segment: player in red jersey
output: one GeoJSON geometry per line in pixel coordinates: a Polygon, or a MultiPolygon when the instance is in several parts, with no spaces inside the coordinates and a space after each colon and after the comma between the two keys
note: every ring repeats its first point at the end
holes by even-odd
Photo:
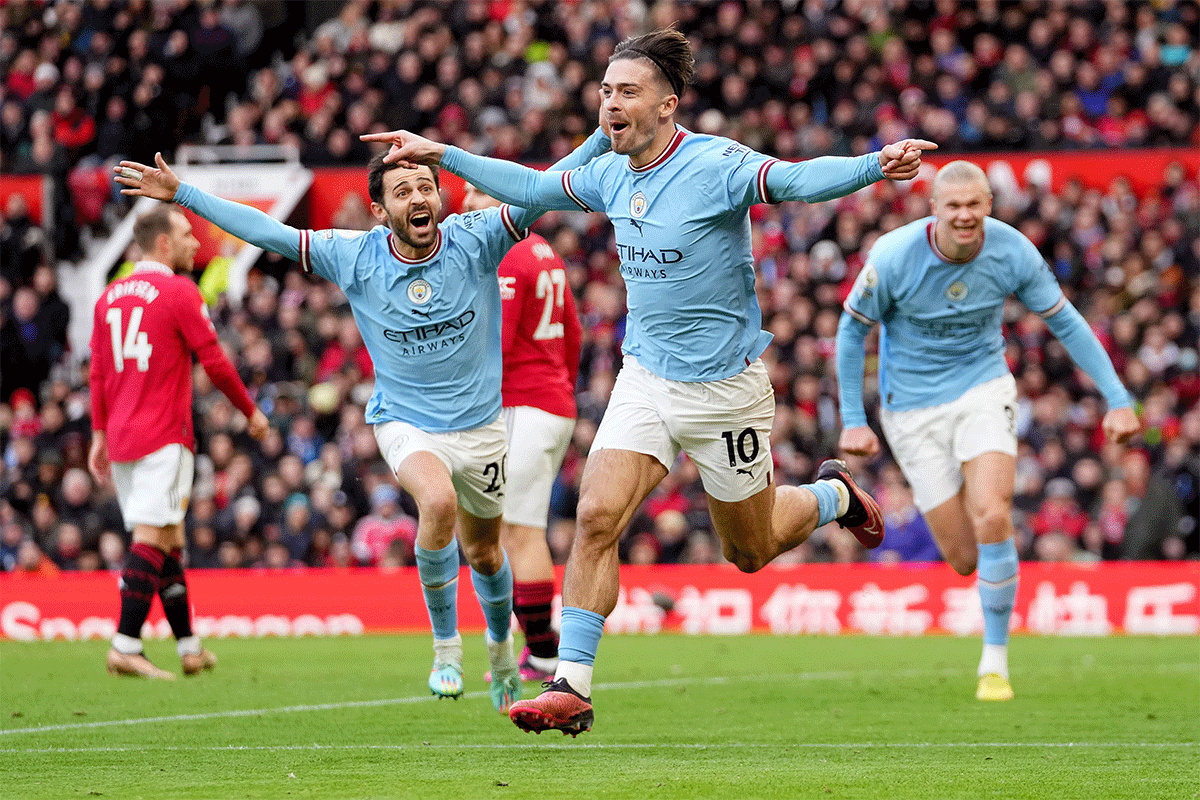
{"type": "Polygon", "coordinates": [[[106,483],[111,472],[125,524],[132,530],[133,543],[120,579],[121,605],[119,624],[107,658],[108,671],[117,674],[172,679],[175,674],[155,667],[143,654],[140,633],[156,593],[175,637],[184,674],[195,674],[216,664],[216,659],[193,633],[186,581],[180,559],[184,542],[182,522],[191,492],[194,469],[192,411],[192,356],[193,352],[213,382],[249,420],[249,432],[260,440],[268,430],[268,419],[255,406],[232,364],[222,351],[197,286],[182,273],[190,273],[199,244],[185,215],[165,204],[138,218],[133,237],[145,256],[126,277],[109,285],[95,305],[89,377],[93,431],[88,464],[97,482],[106,483]]]}
{"type": "MultiPolygon", "coordinates": [[[[551,625],[551,608],[555,590],[552,560],[546,537],[550,493],[573,433],[576,415],[575,390],[580,354],[580,324],[563,262],[543,237],[533,233],[510,249],[498,267],[503,316],[502,337],[503,361],[502,402],[508,437],[507,479],[510,489],[505,496],[501,540],[511,562],[514,579],[514,610],[526,641],[520,660],[521,679],[528,681],[552,680],[558,661],[558,635],[551,625]]],[[[501,203],[468,184],[463,210],[477,210],[501,203]]]]}

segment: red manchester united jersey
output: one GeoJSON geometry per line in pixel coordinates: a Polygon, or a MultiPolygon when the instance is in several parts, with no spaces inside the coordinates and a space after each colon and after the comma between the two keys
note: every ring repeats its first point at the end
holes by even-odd
{"type": "Polygon", "coordinates": [[[198,289],[189,278],[174,274],[165,266],[155,262],[139,262],[132,273],[107,287],[95,306],[91,344],[90,385],[93,430],[105,431],[110,460],[120,462],[134,461],[174,442],[193,448],[191,358],[193,351],[213,382],[249,418],[255,406],[232,364],[222,351],[198,289]]]}
{"type": "Polygon", "coordinates": [[[580,343],[580,325],[564,264],[543,237],[532,234],[508,250],[498,269],[503,311],[503,370],[502,393],[504,406],[532,406],[559,416],[574,417],[576,413],[574,390],[579,365],[580,343]]]}

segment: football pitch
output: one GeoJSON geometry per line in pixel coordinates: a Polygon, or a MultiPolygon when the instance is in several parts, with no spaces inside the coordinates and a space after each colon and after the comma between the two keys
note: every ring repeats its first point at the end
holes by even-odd
{"type": "MultiPolygon", "coordinates": [[[[434,701],[425,685],[432,650],[426,636],[209,640],[221,660],[214,672],[169,683],[115,678],[104,673],[105,642],[0,643],[0,796],[7,798],[566,798],[586,800],[605,798],[1081,798],[1200,798],[1200,643],[1194,637],[1014,638],[1010,649],[1015,701],[983,704],[974,699],[977,638],[605,636],[593,693],[597,725],[577,738],[522,733],[492,708],[482,676],[487,664],[481,636],[472,634],[465,643],[467,694],[459,701],[434,701]]],[[[173,642],[150,641],[146,652],[159,666],[178,671],[173,642]]],[[[526,683],[527,697],[541,689],[526,683]]]]}

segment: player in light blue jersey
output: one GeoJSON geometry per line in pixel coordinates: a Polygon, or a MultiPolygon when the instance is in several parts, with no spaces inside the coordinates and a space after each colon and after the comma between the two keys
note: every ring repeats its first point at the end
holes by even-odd
{"type": "MultiPolygon", "coordinates": [[[[457,625],[458,527],[472,582],[486,620],[493,704],[504,713],[520,695],[521,687],[510,628],[513,586],[511,567],[499,541],[505,483],[506,436],[501,411],[501,301],[496,268],[512,244],[526,236],[525,228],[543,212],[507,206],[451,215],[439,223],[442,205],[436,168],[403,166],[373,159],[367,176],[372,211],[381,224],[369,231],[295,230],[250,206],[223,200],[180,181],[158,154],[155,169],[129,161],[119,165],[141,172],[141,179],[118,177],[124,193],[176,202],[247,242],[298,261],[302,269],[332,281],[345,293],[375,368],[375,388],[365,410],[382,454],[420,511],[415,556],[434,635],[434,660],[428,684],[435,696],[456,698],[463,694],[462,644],[457,625]]],[[[599,130],[557,166],[567,169],[608,149],[608,138],[599,130]]]]}
{"type": "Polygon", "coordinates": [[[394,144],[388,158],[441,165],[502,200],[540,207],[603,210],[612,221],[628,297],[628,326],[623,348],[625,359],[586,465],[577,517],[578,529],[566,570],[557,678],[539,698],[514,704],[509,716],[524,730],[558,729],[576,736],[594,722],[590,694],[595,656],[605,621],[618,599],[618,540],[639,505],[666,474],[682,449],[698,466],[708,498],[709,511],[727,559],[749,573],[806,540],[815,527],[837,520],[869,548],[880,544],[883,527],[878,505],[854,483],[841,461],[823,463],[816,482],[802,487],[774,487],[769,439],[776,404],[761,355],[771,339],[762,329],[750,245],[749,207],[756,203],[796,199],[814,202],[841,197],[884,178],[903,179],[916,175],[922,151],[937,145],[911,139],[858,158],[820,158],[797,164],[771,159],[729,139],[691,133],[676,126],[673,115],[694,67],[687,38],[670,28],[621,42],[613,52],[601,89],[601,127],[611,131],[613,152],[571,171],[539,173],[511,163],[479,157],[402,132],[362,137],[394,144]]]}
{"type": "Polygon", "coordinates": [[[918,220],[878,238],[846,302],[837,337],[837,367],[843,428],[839,444],[848,453],[871,457],[880,451],[878,439],[868,426],[862,399],[864,338],[872,326],[881,323],[879,379],[882,429],[946,560],[962,576],[977,570],[984,626],[984,641],[976,696],[982,700],[1011,700],[1007,653],[1009,623],[1017,588],[1018,561],[1011,515],[1016,463],[1016,385],[1005,360],[1001,325],[1004,300],[1012,293],[1043,318],[1077,363],[1092,379],[1109,405],[1102,426],[1110,440],[1124,442],[1140,428],[1132,401],[1091,329],[1065,296],[1035,246],[1015,229],[989,216],[993,199],[985,173],[970,162],[952,161],[935,176],[931,200],[932,217],[918,220]]]}

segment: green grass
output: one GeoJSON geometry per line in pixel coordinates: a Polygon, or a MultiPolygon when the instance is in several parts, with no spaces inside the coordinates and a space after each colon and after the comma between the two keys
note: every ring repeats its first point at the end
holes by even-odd
{"type": "MultiPolygon", "coordinates": [[[[609,636],[603,639],[594,693],[597,727],[578,738],[523,734],[492,708],[482,679],[486,658],[479,635],[467,641],[468,694],[458,702],[435,702],[424,687],[431,650],[425,636],[210,641],[222,661],[213,673],[171,683],[112,678],[103,671],[106,642],[0,643],[0,798],[450,798],[639,798],[1054,798],[1200,798],[1200,645],[1195,638],[1015,638],[1010,649],[1016,701],[986,704],[973,699],[979,640],[950,638],[609,636]]],[[[146,651],[161,666],[178,669],[171,642],[149,642],[146,651]]]]}

